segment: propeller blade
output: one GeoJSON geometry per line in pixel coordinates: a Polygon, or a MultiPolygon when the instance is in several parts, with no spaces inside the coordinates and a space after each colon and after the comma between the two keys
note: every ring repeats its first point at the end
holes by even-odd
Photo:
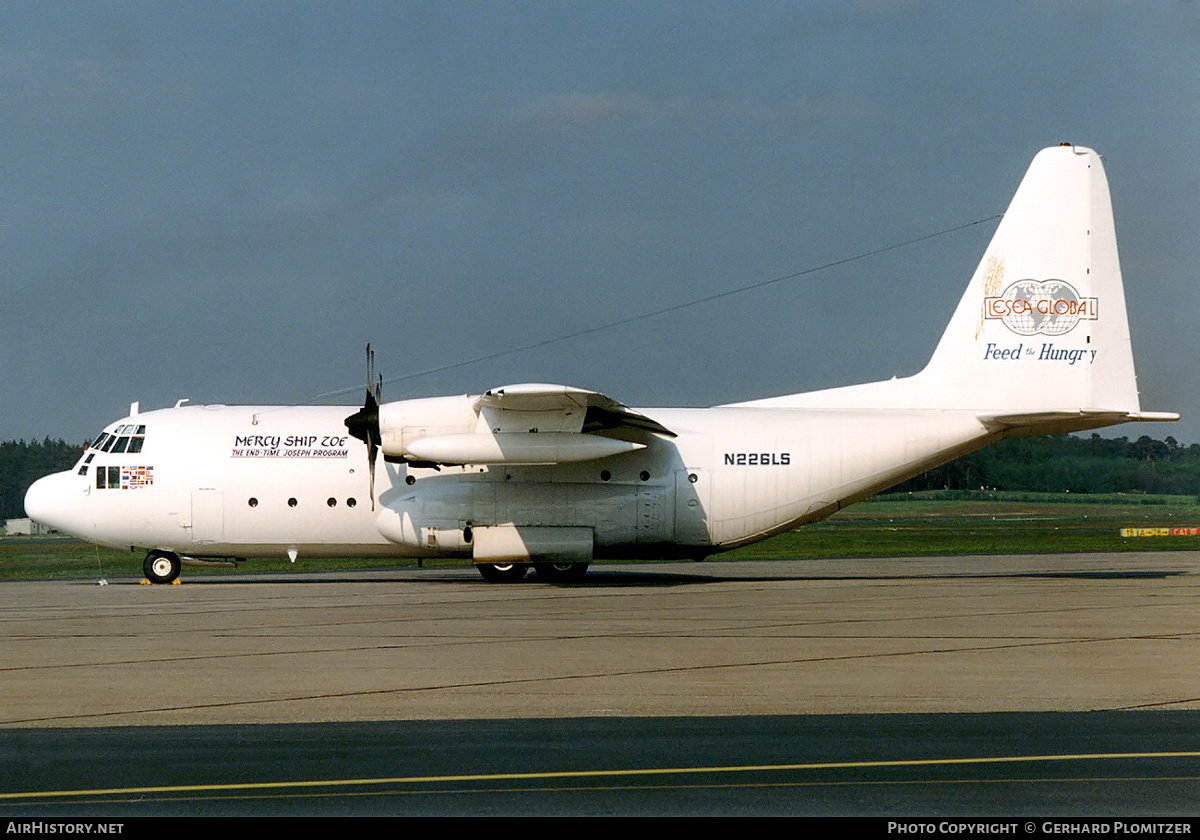
{"type": "Polygon", "coordinates": [[[363,407],[343,421],[350,435],[366,444],[367,449],[369,480],[369,492],[372,509],[375,510],[374,497],[375,462],[381,439],[379,423],[379,404],[382,394],[382,376],[378,378],[372,391],[372,380],[375,376],[374,371],[374,355],[369,343],[366,350],[367,360],[367,388],[363,407]]]}
{"type": "Polygon", "coordinates": [[[372,512],[375,510],[374,495],[375,465],[377,449],[377,445],[373,442],[368,444],[369,492],[372,512]]]}

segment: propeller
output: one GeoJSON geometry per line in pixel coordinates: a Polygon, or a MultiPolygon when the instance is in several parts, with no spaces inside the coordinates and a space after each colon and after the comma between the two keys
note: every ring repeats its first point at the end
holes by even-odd
{"type": "Polygon", "coordinates": [[[369,482],[369,493],[373,511],[375,507],[373,490],[374,486],[376,456],[381,440],[379,421],[379,403],[382,392],[382,375],[377,378],[374,369],[374,354],[368,342],[366,349],[367,367],[367,388],[363,407],[344,421],[350,435],[364,442],[367,447],[369,482]],[[375,387],[372,392],[372,381],[375,387]]]}

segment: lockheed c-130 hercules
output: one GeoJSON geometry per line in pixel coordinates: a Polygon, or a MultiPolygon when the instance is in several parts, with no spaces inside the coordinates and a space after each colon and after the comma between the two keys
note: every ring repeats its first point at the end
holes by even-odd
{"type": "Polygon", "coordinates": [[[41,478],[26,493],[26,511],[40,523],[98,544],[145,552],[144,575],[157,584],[178,578],[181,562],[219,562],[252,557],[456,557],[475,564],[488,581],[518,581],[531,565],[546,580],[578,580],[594,559],[631,557],[700,559],[826,518],[847,505],[1002,438],[1078,431],[1132,421],[1178,419],[1176,414],[1141,412],[1108,187],[1097,153],[1067,144],[1039,152],[1022,181],[926,368],[911,377],[706,408],[630,408],[596,392],[555,385],[521,384],[469,395],[384,402],[369,387],[363,407],[186,405],[132,414],[106,428],[72,470],[41,478]]]}

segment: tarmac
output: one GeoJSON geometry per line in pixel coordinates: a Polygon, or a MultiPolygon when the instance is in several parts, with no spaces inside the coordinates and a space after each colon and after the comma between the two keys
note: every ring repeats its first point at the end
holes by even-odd
{"type": "Polygon", "coordinates": [[[631,716],[874,714],[1200,709],[1200,652],[1195,606],[1200,595],[1200,552],[600,565],[580,585],[488,584],[472,569],[329,573],[187,575],[179,586],[143,586],[133,577],[96,581],[0,583],[0,727],[13,728],[631,716]]]}

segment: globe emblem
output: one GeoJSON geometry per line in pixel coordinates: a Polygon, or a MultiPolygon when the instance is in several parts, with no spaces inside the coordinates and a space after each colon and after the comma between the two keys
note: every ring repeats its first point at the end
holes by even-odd
{"type": "Polygon", "coordinates": [[[1080,297],[1073,287],[1061,280],[1042,281],[1028,279],[1015,282],[1006,289],[1000,298],[1003,323],[1015,333],[1028,336],[1039,334],[1050,336],[1061,336],[1073,329],[1080,319],[1081,311],[1080,297]]]}

